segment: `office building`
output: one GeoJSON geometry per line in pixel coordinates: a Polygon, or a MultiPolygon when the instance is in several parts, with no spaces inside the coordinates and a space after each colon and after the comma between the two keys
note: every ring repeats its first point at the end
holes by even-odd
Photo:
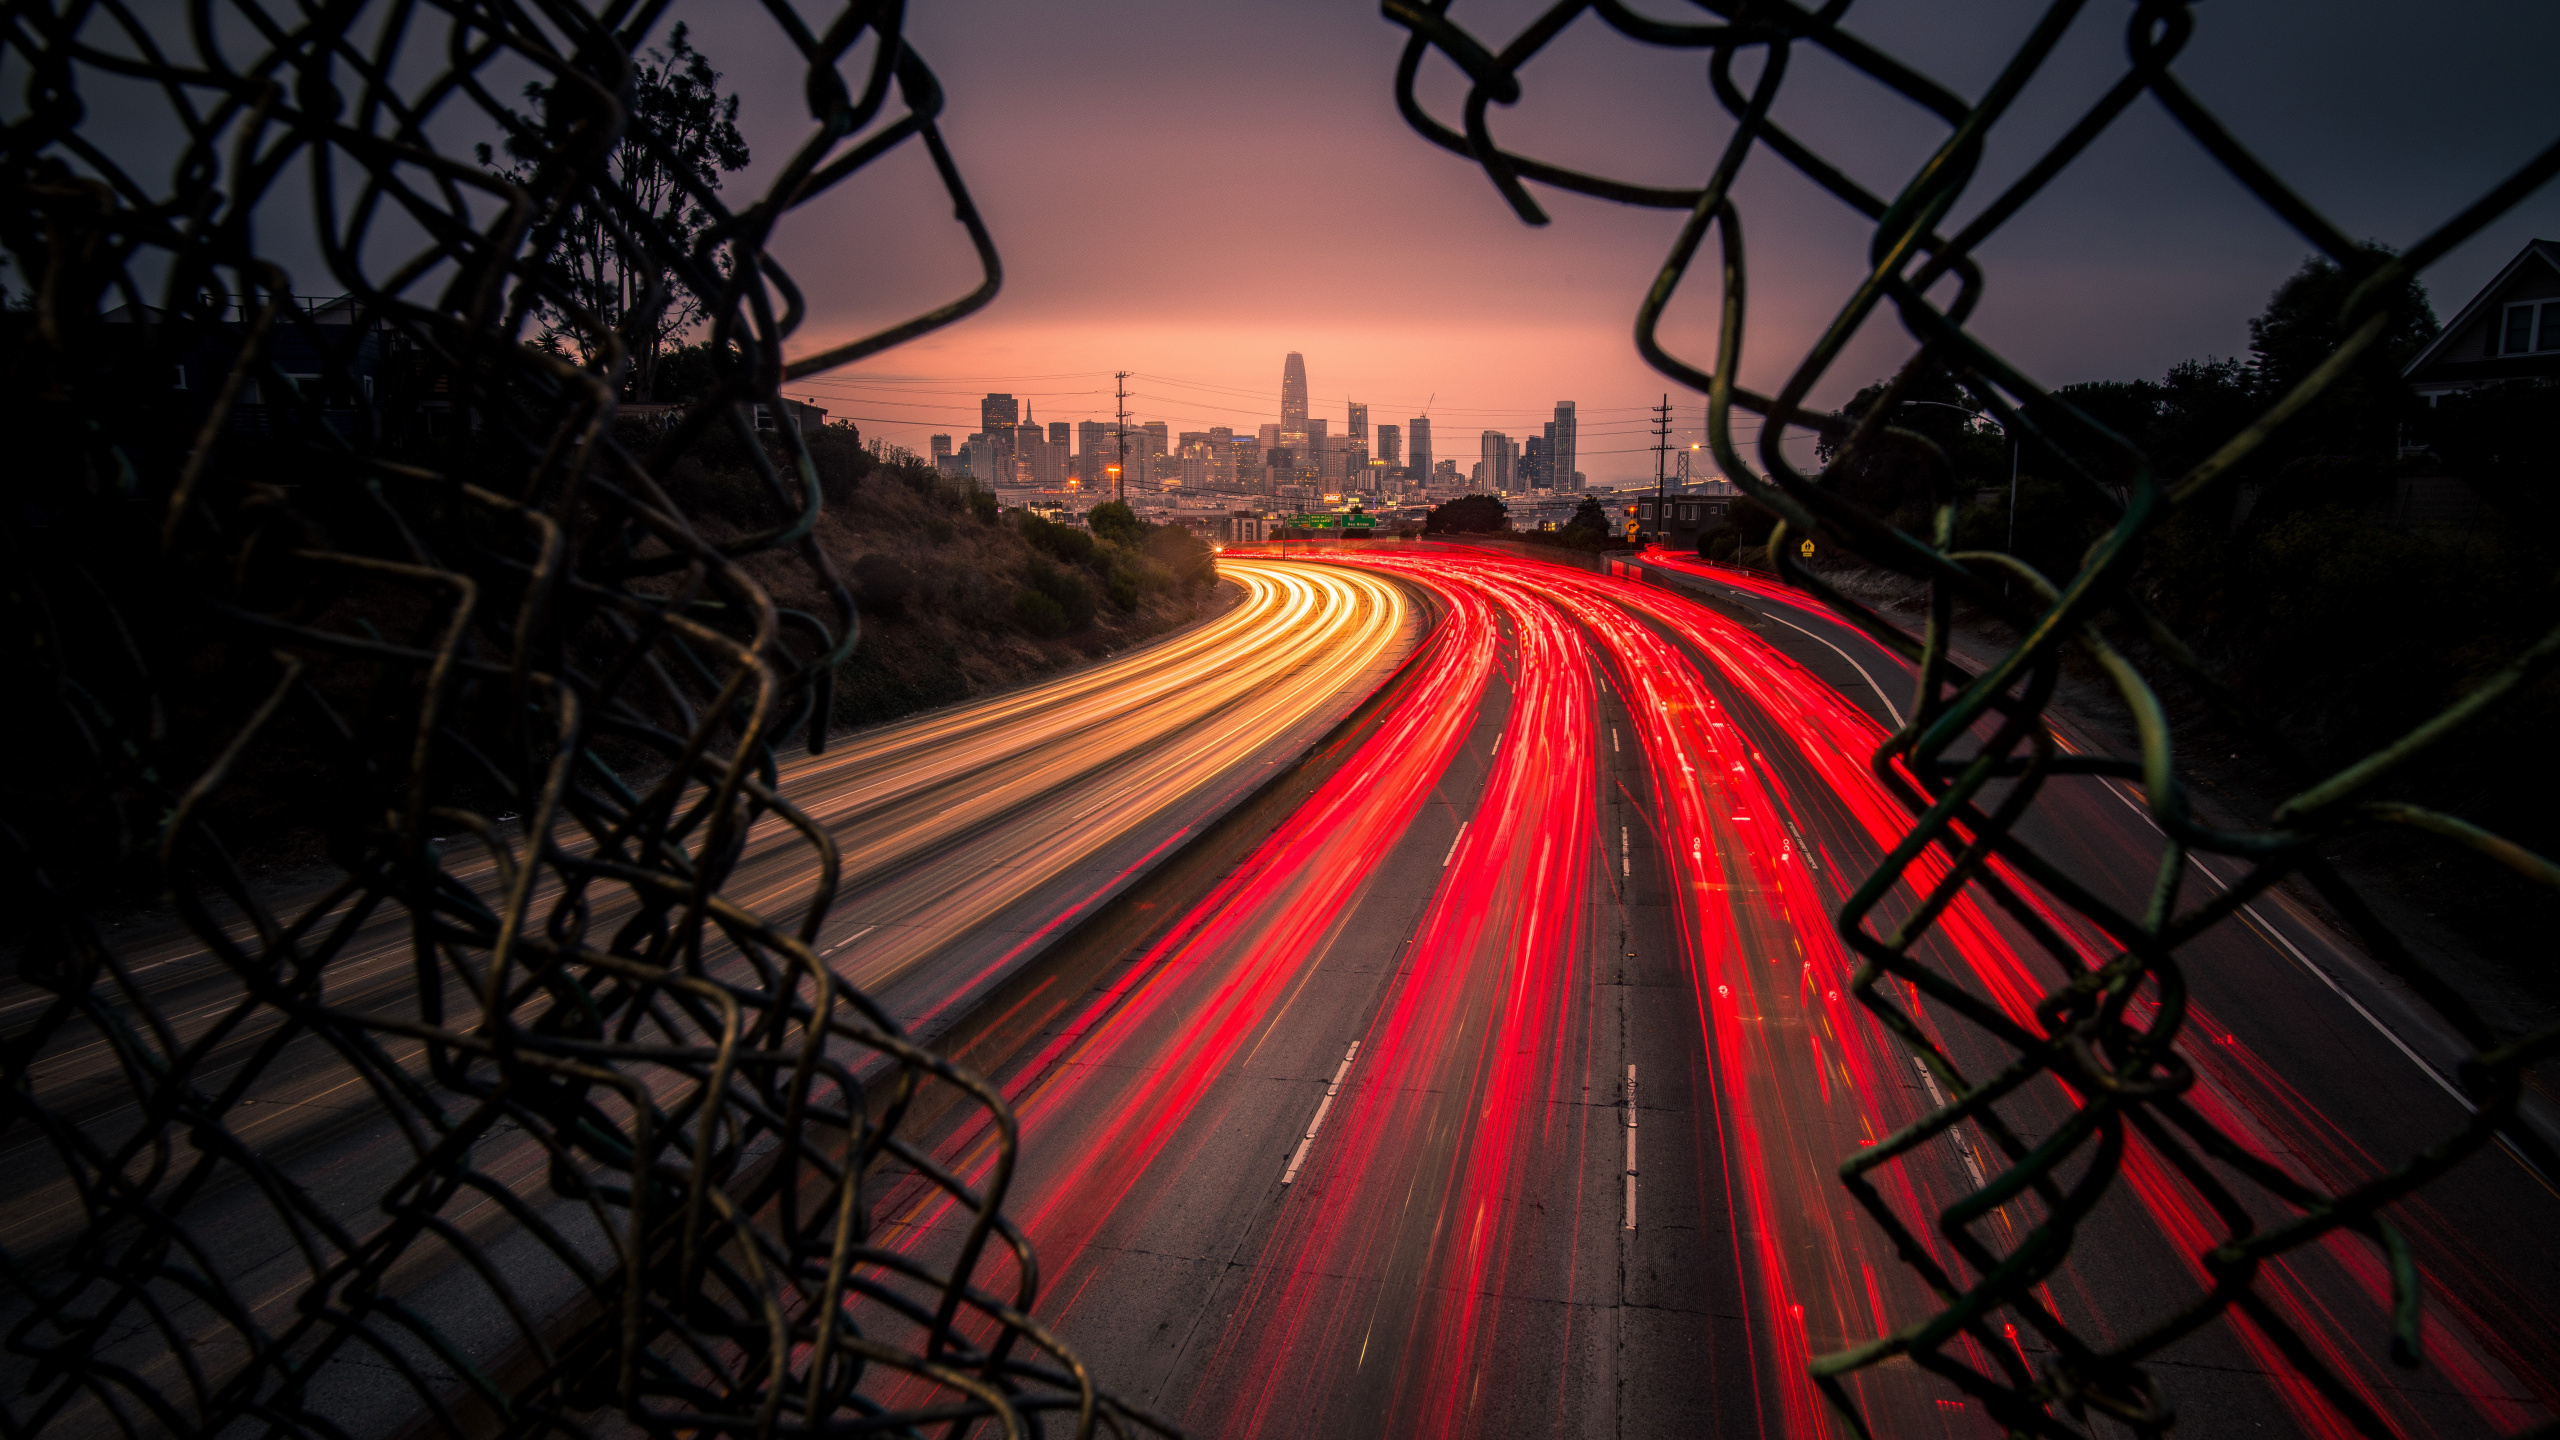
{"type": "Polygon", "coordinates": [[[952,437],[948,434],[935,434],[929,437],[929,456],[937,468],[941,468],[942,462],[954,453],[952,437]]]}
{"type": "Polygon", "coordinates": [[[1281,392],[1280,417],[1281,445],[1286,446],[1302,445],[1308,432],[1309,410],[1309,390],[1303,358],[1297,351],[1286,355],[1281,392]]]}
{"type": "Polygon", "coordinates": [[[1407,468],[1418,480],[1426,482],[1437,474],[1429,420],[1425,417],[1410,418],[1407,425],[1407,468]]]}
{"type": "Polygon", "coordinates": [[[1402,468],[1401,427],[1391,424],[1380,424],[1377,428],[1375,456],[1391,470],[1402,468]]]}
{"type": "Polygon", "coordinates": [[[1553,488],[1562,491],[1580,490],[1582,486],[1578,470],[1578,426],[1574,401],[1556,402],[1554,419],[1546,428],[1546,463],[1553,488]]]}
{"type": "Polygon", "coordinates": [[[1018,400],[1009,394],[989,393],[981,401],[981,434],[985,436],[988,453],[984,474],[980,476],[992,483],[1012,483],[1016,462],[1016,431],[1020,418],[1018,400]]]}
{"type": "Polygon", "coordinates": [[[1346,433],[1350,439],[1365,446],[1369,438],[1368,405],[1360,402],[1347,402],[1348,415],[1346,433]]]}
{"type": "Polygon", "coordinates": [[[1474,474],[1474,483],[1493,491],[1506,491],[1512,488],[1513,478],[1512,467],[1513,450],[1508,435],[1489,429],[1480,433],[1480,463],[1474,474]]]}
{"type": "Polygon", "coordinates": [[[1105,467],[1117,463],[1110,425],[1105,422],[1087,420],[1076,424],[1076,477],[1087,487],[1097,485],[1106,479],[1105,467]]]}
{"type": "MultiPolygon", "coordinates": [[[[1549,488],[1552,484],[1551,472],[1547,464],[1549,439],[1541,436],[1530,436],[1523,443],[1520,476],[1523,487],[1529,489],[1549,488]]],[[[1544,428],[1551,436],[1553,427],[1551,423],[1544,428]]]]}

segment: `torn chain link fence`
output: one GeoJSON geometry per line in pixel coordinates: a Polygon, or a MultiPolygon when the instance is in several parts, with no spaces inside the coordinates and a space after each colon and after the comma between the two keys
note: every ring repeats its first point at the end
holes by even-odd
{"type": "Polygon", "coordinates": [[[0,838],[10,968],[2,990],[0,1431],[196,1435],[1119,1433],[1160,1427],[1111,1400],[1031,1314],[1040,1274],[1003,1208],[1016,1135],[1001,1094],[922,1048],[812,952],[837,884],[831,836],[779,791],[780,753],[826,739],[832,685],[859,638],[854,603],[813,538],[820,481],[780,386],[950,324],[996,293],[998,256],[937,127],[943,94],[888,4],[733,6],[707,58],[740,65],[762,43],[799,81],[768,92],[801,129],[739,205],[634,100],[667,39],[664,4],[31,2],[0,14],[0,72],[13,88],[0,169],[10,489],[0,521],[9,697],[0,838]],[[981,273],[972,288],[872,334],[785,359],[807,305],[771,247],[808,209],[895,154],[937,178],[981,273]],[[696,319],[715,371],[698,401],[619,415],[635,362],[666,340],[669,315],[696,319]],[[913,1117],[973,1110],[992,1159],[964,1179],[923,1153],[913,1117]],[[707,517],[680,462],[716,443],[752,481],[707,517]],[[734,880],[745,858],[783,856],[806,885],[751,899],[734,880]],[[946,1216],[930,1236],[884,1235],[874,1212],[896,1199],[946,1216]],[[159,959],[127,952],[160,896],[177,915],[159,959]]]}
{"type": "Polygon", "coordinates": [[[2417,1364],[2420,1276],[2385,1208],[2497,1141],[2554,1176],[2560,1157],[2515,1118],[2527,1066],[2560,1051],[2560,1029],[2501,1034],[2381,920],[2322,856],[2322,843],[2376,824],[2424,829],[2543,884],[2560,883],[2552,862],[2456,816],[2377,796],[2376,787],[2560,664],[2560,632],[2525,647],[2451,708],[2367,757],[2305,785],[2254,830],[2220,830],[2199,818],[2179,770],[2162,683],[2207,697],[2243,733],[2270,735],[2149,608],[2133,583],[2144,542],[2217,490],[2284,421],[2336,383],[2384,333],[2395,292],[2560,172],[2555,143],[2396,256],[2355,244],[2237,140],[2171,71],[2194,29],[2186,4],[2148,0],[2129,9],[2123,70],[2047,150],[1946,234],[1992,133],[2086,7],[2064,0],[2042,14],[1978,99],[1958,95],[1842,25],[1849,7],[1700,1],[1698,22],[1659,19],[1614,0],[1565,0],[1498,45],[1469,32],[1439,3],[1385,0],[1384,16],[1409,32],[1394,86],[1401,113],[1428,140],[1478,165],[1523,222],[1546,222],[1531,183],[1688,217],[1637,314],[1636,345],[1657,371],[1705,395],[1709,444],[1726,477],[1777,518],[1767,551],[1780,574],[1918,668],[1916,703],[1873,763],[1912,811],[1911,829],[1844,902],[1837,923],[1859,960],[1854,993],[1950,1096],[1931,1115],[1842,1163],[1843,1182],[1937,1299],[1935,1311],[1861,1346],[1812,1358],[1812,1376],[1849,1424],[1869,1428],[1848,1382],[1873,1366],[1910,1362],[1949,1381],[2013,1434],[2080,1435],[2076,1417],[2102,1413],[2143,1434],[2167,1430],[2175,1411],[2144,1362],[2227,1312],[2240,1311],[2353,1430],[2383,1436],[2390,1427],[2254,1285],[2263,1267],[2340,1231],[2375,1249],[2389,1280],[2393,1359],[2417,1364]],[[2190,470],[2173,474],[2014,366],[1965,327],[1989,282],[1976,252],[2146,96],[2266,209],[2350,278],[2336,350],[2190,470]],[[2353,1187],[2324,1191],[2189,1104],[2181,950],[2273,886],[2297,877],[2353,925],[2363,943],[2471,1048],[2459,1069],[2467,1122],[2353,1187]],[[1702,185],[1671,189],[1568,168],[1502,147],[1489,117],[1528,93],[1524,67],[1575,22],[1605,24],[1628,41],[1697,52],[1731,127],[1702,185]],[[2110,519],[2073,574],[2047,576],[2013,553],[1954,549],[1954,473],[1926,436],[1889,424],[1905,394],[1932,375],[1957,379],[2003,429],[2050,451],[2110,519]],[[1869,268],[1774,395],[1739,386],[1749,286],[1736,184],[1750,163],[1787,166],[1870,226],[1869,268]],[[2158,1156],[2220,1231],[2192,1258],[2209,1283],[2131,1333],[2100,1339],[2068,1324],[2040,1294],[2136,1145],[2158,1156]],[[1792,62],[1808,51],[1934,116],[1945,136],[1896,193],[1881,195],[1772,117],[1792,62]],[[2069,775],[2137,783],[2167,843],[2149,907],[2127,910],[2094,893],[2018,833],[2052,781],[2069,775]],[[1920,953],[1947,907],[1969,888],[2015,922],[2051,962],[2052,988],[2021,1018],[1955,984],[1920,953]],[[1923,457],[1933,533],[1914,534],[1791,462],[1781,442],[1810,433],[1836,470],[1887,451],[1923,457]],[[1988,1187],[1930,1215],[1897,1208],[1885,1168],[1968,1124],[1990,1140],[1988,1187]],[[1819,533],[1873,564],[1928,583],[1930,621],[1916,640],[1800,562],[1791,539],[1819,533]],[[2059,743],[2046,715],[2068,654],[2103,674],[2139,739],[2132,754],[2084,753],[2059,743]],[[1804,408],[1861,328],[1894,320],[1916,343],[1910,359],[1861,418],[1804,408]],[[1673,354],[1657,326],[1711,235],[1721,311],[1711,360],[1673,354]],[[2008,1053],[1994,1073],[1964,1074],[1916,1017],[1922,994],[2008,1053]],[[2073,1110],[2060,1132],[2032,1141],[2004,1120],[2000,1102],[2039,1080],[2057,1082],[2073,1110]],[[1955,663],[1948,642],[1959,602],[2022,637],[1979,672],[1955,663]],[[1431,114],[1416,85],[1435,52],[1462,72],[1465,94],[1455,125],[1431,114]],[[2005,1250],[1986,1242],[1974,1224],[2004,1199],[2029,1199],[2040,1222],[2005,1250]],[[2195,856],[2224,856],[2241,868],[2217,894],[2181,910],[2179,883],[2195,856]],[[1762,418],[1755,455],[1736,446],[1735,411],[1762,418]],[[2102,624],[2145,641],[2141,656],[2109,642],[2102,624]],[[2048,1357],[2030,1368],[2019,1330],[2048,1357]]]}

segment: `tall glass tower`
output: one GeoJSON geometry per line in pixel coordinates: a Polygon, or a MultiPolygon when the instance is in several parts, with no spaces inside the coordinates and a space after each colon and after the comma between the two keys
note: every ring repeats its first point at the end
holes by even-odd
{"type": "Polygon", "coordinates": [[[1281,446],[1303,449],[1308,431],[1309,389],[1302,355],[1292,351],[1286,356],[1281,392],[1280,422],[1281,446]]]}

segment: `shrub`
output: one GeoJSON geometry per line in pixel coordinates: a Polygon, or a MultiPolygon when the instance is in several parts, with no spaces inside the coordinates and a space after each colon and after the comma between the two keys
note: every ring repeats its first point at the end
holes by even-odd
{"type": "Polygon", "coordinates": [[[1127,568],[1115,567],[1111,572],[1106,583],[1106,596],[1119,611],[1128,612],[1135,609],[1141,596],[1142,588],[1139,576],[1127,568]]]}
{"type": "Polygon", "coordinates": [[[1067,614],[1057,601],[1035,589],[1026,587],[1018,590],[1013,598],[1012,611],[1015,622],[1037,638],[1048,640],[1064,636],[1071,627],[1067,614]]]}
{"type": "Polygon", "coordinates": [[[1095,537],[1132,546],[1142,544],[1149,528],[1138,520],[1129,506],[1118,500],[1094,506],[1087,516],[1087,523],[1095,537]]]}
{"type": "Polygon", "coordinates": [[[1145,538],[1145,552],[1148,558],[1169,572],[1175,584],[1186,589],[1200,589],[1214,583],[1217,577],[1214,557],[1208,546],[1186,527],[1174,523],[1155,527],[1145,538]]]}
{"type": "Polygon", "coordinates": [[[989,492],[972,489],[967,493],[966,502],[968,510],[975,519],[984,524],[994,524],[999,517],[1000,507],[996,497],[989,492]]]}
{"type": "Polygon", "coordinates": [[[1022,512],[1017,525],[1024,538],[1036,547],[1059,560],[1072,564],[1090,564],[1096,556],[1095,536],[1075,527],[1051,522],[1035,514],[1022,512]]]}
{"type": "Polygon", "coordinates": [[[1031,586],[1058,606],[1071,628],[1081,628],[1093,619],[1097,605],[1093,587],[1080,572],[1055,566],[1035,556],[1029,576],[1031,586]]]}

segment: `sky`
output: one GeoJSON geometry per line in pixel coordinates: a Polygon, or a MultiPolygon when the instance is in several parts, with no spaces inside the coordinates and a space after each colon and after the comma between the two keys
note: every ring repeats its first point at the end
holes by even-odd
{"type": "MultiPolygon", "coordinates": [[[[1418,137],[1395,111],[1392,80],[1404,33],[1363,3],[1239,0],[1074,5],[962,0],[911,9],[908,36],[948,91],[944,131],[1005,260],[1005,288],[986,310],[943,331],[796,388],[871,434],[921,450],[929,432],[968,433],[982,392],[1013,392],[1042,420],[1108,417],[1115,371],[1130,370],[1131,415],[1190,429],[1275,421],[1283,355],[1304,353],[1319,416],[1364,400],[1375,424],[1430,413],[1441,455],[1472,456],[1480,429],[1531,434],[1561,398],[1581,407],[1584,470],[1596,482],[1651,474],[1645,411],[1668,390],[1683,433],[1698,429],[1701,398],[1659,378],[1634,353],[1631,321],[1681,218],[1539,188],[1552,224],[1523,225],[1474,166],[1418,137]]],[[[2560,7],[2442,0],[2430,5],[2203,4],[2176,73],[2250,146],[2349,234],[2405,247],[2560,134],[2560,92],[2546,78],[2560,41],[2560,7]]],[[[2147,97],[1980,253],[1990,278],[1973,330],[2043,384],[2155,375],[2184,358],[2245,353],[2248,319],[2311,249],[2244,192],[2147,97]]],[[[1698,55],[1642,47],[1585,13],[1523,71],[1522,102],[1493,110],[1494,133],[1512,150],[1659,185],[1699,183],[1730,131],[1698,55]]],[[[916,146],[794,214],[776,247],[813,307],[793,351],[805,354],[969,289],[975,263],[916,146]]],[[[1761,150],[1737,190],[1750,269],[1743,383],[1780,385],[1865,270],[1866,222],[1761,150]]],[[[1945,134],[1938,120],[1828,57],[1798,48],[1775,117],[1873,190],[1890,195],[1945,134]]],[[[2128,4],[2092,3],[2000,130],[1953,221],[1960,224],[2056,137],[2123,68],[2128,4]]],[[[1981,94],[2042,7],[1980,0],[1964,4],[1864,3],[1851,28],[1964,96],[1981,94]]],[[[674,9],[744,96],[743,127],[760,156],[783,154],[807,128],[791,65],[722,42],[757,30],[724,1],[674,9]]],[[[2425,278],[2447,316],[2531,237],[2560,235],[2560,189],[2546,189],[2441,262],[2425,278]]],[[[1890,315],[1870,322],[1812,394],[1831,405],[1895,367],[1912,343],[1890,315]]],[[[1716,273],[1697,267],[1663,332],[1682,354],[1712,354],[1716,273]]],[[[1539,6],[1458,0],[1451,14],[1492,45],[1518,34],[1539,6]]],[[[1454,121],[1465,91],[1454,67],[1434,58],[1421,93],[1435,114],[1454,121]]]]}
{"type": "MultiPolygon", "coordinates": [[[[1470,460],[1484,428],[1526,437],[1566,398],[1580,408],[1582,469],[1596,483],[1651,476],[1647,410],[1669,393],[1680,440],[1700,439],[1701,401],[1641,363],[1631,322],[1683,218],[1533,186],[1552,223],[1523,225],[1474,165],[1421,139],[1396,112],[1392,79],[1406,33],[1361,0],[952,0],[911,6],[906,34],[947,92],[943,132],[1004,259],[1005,285],[989,307],[945,330],[789,388],[876,436],[922,451],[930,434],[974,431],[980,394],[1008,391],[1042,421],[1108,417],[1116,372],[1128,371],[1130,416],[1184,430],[1275,421],[1284,355],[1304,354],[1317,414],[1341,426],[1346,400],[1367,403],[1374,424],[1431,415],[1440,456],[1470,460]]],[[[2559,6],[2522,0],[2439,0],[2423,5],[2206,0],[2174,71],[2246,144],[2348,234],[2405,248],[2560,135],[2559,6]]],[[[2248,320],[2310,251],[2146,97],[1977,253],[1989,277],[1971,329],[2040,384],[2156,376],[2182,359],[2245,354],[2248,320]]],[[[1685,187],[1704,180],[1732,127],[1708,88],[1706,56],[1638,45],[1583,13],[1523,69],[1520,103],[1492,108],[1493,133],[1512,150],[1630,180],[1685,187]]],[[[787,217],[772,247],[810,304],[786,352],[808,355],[968,292],[975,259],[920,146],[911,143],[787,217]]],[[[1781,386],[1866,272],[1867,222],[1761,148],[1735,188],[1749,270],[1742,383],[1781,386]]],[[[1876,193],[1891,195],[1944,138],[1942,122],[1824,54],[1797,46],[1774,118],[1876,193]]],[[[800,59],[753,0],[674,0],[661,24],[684,23],[736,92],[755,163],[726,183],[738,205],[758,194],[810,133],[800,59]]],[[[2127,2],[2092,0],[2002,124],[1945,230],[1960,226],[2049,145],[2124,69],[2127,2]]],[[[1864,0],[1849,29],[1960,95],[1980,95],[2043,10],[2025,0],[1864,0]]],[[[2448,317],[2532,237],[2560,238],[2560,187],[2547,187],[2447,256],[2424,279],[2448,317]]],[[[99,73],[83,80],[89,139],[163,174],[176,145],[157,97],[99,73]]],[[[1827,407],[1893,370],[1913,347],[1896,316],[1872,317],[1809,393],[1827,407]]],[[[306,189],[288,180],[260,204],[263,237],[305,290],[335,293],[310,245],[306,189]]],[[[1661,332],[1675,351],[1706,363],[1720,302],[1712,255],[1702,253],[1661,332]]],[[[1529,0],[1455,0],[1451,16],[1497,48],[1540,12],[1529,0]]],[[[1456,68],[1434,56],[1423,70],[1423,104],[1454,123],[1466,92],[1456,68]]],[[[457,105],[438,138],[459,154],[488,124],[457,105]]],[[[183,29],[177,0],[135,0],[148,27],[183,29]]],[[[0,114],[21,113],[26,76],[0,63],[0,114]]],[[[1652,14],[1694,17],[1676,0],[1635,0],[1652,14]]],[[[833,0],[776,0],[831,19],[833,0]]],[[[522,80],[490,72],[491,90],[509,96],[522,80]]]]}

